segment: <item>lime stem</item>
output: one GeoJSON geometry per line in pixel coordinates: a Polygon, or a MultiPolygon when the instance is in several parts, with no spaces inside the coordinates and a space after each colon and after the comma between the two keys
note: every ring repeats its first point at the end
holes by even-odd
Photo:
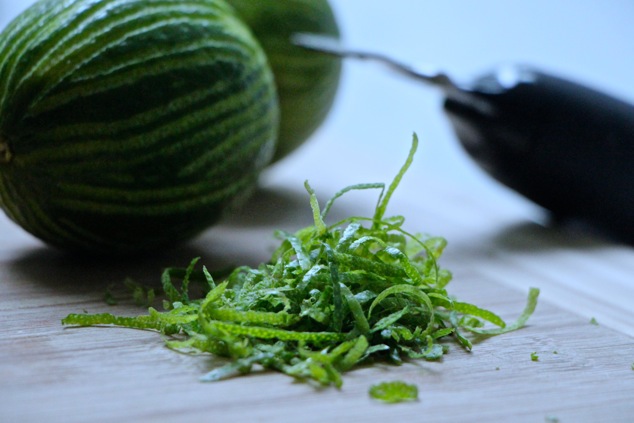
{"type": "Polygon", "coordinates": [[[7,163],[11,162],[12,155],[11,151],[7,142],[0,140],[0,164],[7,163]]]}

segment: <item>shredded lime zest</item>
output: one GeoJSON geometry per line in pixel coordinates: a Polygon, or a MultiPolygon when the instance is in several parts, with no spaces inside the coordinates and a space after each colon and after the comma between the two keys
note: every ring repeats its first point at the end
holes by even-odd
{"type": "Polygon", "coordinates": [[[392,381],[390,382],[383,382],[370,387],[369,394],[372,398],[387,403],[396,403],[412,401],[418,401],[418,389],[416,385],[406,383],[402,381],[392,381]]]}
{"type": "Polygon", "coordinates": [[[532,352],[530,355],[531,360],[535,362],[539,361],[539,356],[537,352],[532,352]]]}
{"type": "MultiPolygon", "coordinates": [[[[451,339],[469,351],[472,347],[472,337],[484,335],[497,335],[521,328],[535,309],[539,291],[531,288],[525,310],[514,323],[508,325],[499,315],[480,307],[457,300],[445,290],[452,277],[450,272],[440,267],[438,261],[447,243],[443,238],[412,234],[403,228],[405,220],[402,216],[385,217],[389,200],[411,163],[418,145],[415,135],[408,158],[386,191],[384,184],[359,184],[340,190],[321,210],[315,191],[306,182],[314,224],[293,233],[279,231],[274,234],[281,240],[270,261],[255,268],[239,267],[221,277],[214,275],[195,258],[186,269],[168,268],[161,276],[164,311],[149,308],[148,314],[136,317],[121,317],[108,314],[71,314],[63,320],[63,324],[81,326],[108,325],[155,330],[165,334],[167,347],[183,352],[208,353],[229,358],[230,363],[203,376],[202,381],[217,381],[263,368],[279,371],[295,378],[327,386],[342,386],[342,372],[373,360],[399,364],[408,359],[439,360],[447,353],[451,339]],[[373,217],[350,217],[334,224],[327,224],[328,213],[338,198],[352,190],[378,189],[380,194],[373,217]],[[193,285],[202,293],[194,296],[193,285]]],[[[139,291],[139,298],[147,299],[149,291],[139,291]]],[[[392,384],[379,389],[391,393],[392,384]]]]}
{"type": "MultiPolygon", "coordinates": [[[[156,297],[155,289],[146,287],[128,278],[123,283],[123,288],[127,294],[126,298],[130,297],[136,305],[148,307],[153,303],[156,297]]],[[[106,289],[104,296],[104,302],[109,305],[119,305],[119,300],[115,292],[121,288],[116,284],[111,284],[106,289]]]]}

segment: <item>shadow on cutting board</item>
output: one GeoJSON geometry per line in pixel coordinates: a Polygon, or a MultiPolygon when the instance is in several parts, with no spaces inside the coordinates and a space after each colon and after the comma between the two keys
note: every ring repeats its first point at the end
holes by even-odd
{"type": "Polygon", "coordinates": [[[505,227],[495,234],[492,240],[495,245],[501,249],[519,252],[542,252],[549,249],[587,250],[600,248],[609,245],[619,244],[617,240],[610,239],[607,235],[581,222],[575,221],[562,222],[554,221],[543,225],[533,222],[525,222],[505,227]]]}
{"type": "Polygon", "coordinates": [[[282,189],[262,188],[257,190],[249,200],[239,208],[231,211],[219,224],[211,228],[189,243],[175,248],[132,257],[122,257],[98,255],[80,255],[68,253],[44,245],[30,248],[6,262],[9,273],[20,280],[36,284],[61,294],[87,293],[94,292],[101,295],[108,286],[123,282],[127,277],[141,284],[160,287],[160,277],[166,267],[186,267],[195,257],[200,257],[199,267],[203,265],[214,271],[244,265],[255,266],[269,259],[273,250],[280,242],[274,238],[274,230],[281,229],[293,232],[312,223],[312,214],[307,193],[299,190],[295,191],[282,189]]]}
{"type": "MultiPolygon", "coordinates": [[[[166,267],[186,267],[194,257],[200,257],[199,266],[203,265],[213,271],[244,265],[255,266],[269,259],[273,251],[280,243],[274,236],[274,231],[280,229],[293,232],[312,223],[312,214],[307,193],[302,190],[292,190],[277,188],[259,188],[248,201],[238,209],[234,210],[218,225],[208,230],[195,240],[183,246],[142,256],[126,257],[91,256],[77,256],[44,246],[31,249],[7,263],[9,272],[19,278],[55,291],[61,294],[94,293],[100,296],[109,285],[122,283],[127,277],[147,286],[160,286],[160,275],[166,267]]],[[[542,252],[549,249],[587,250],[604,246],[609,242],[584,228],[568,225],[543,226],[536,223],[526,222],[505,227],[491,234],[484,243],[511,252],[542,252]]],[[[336,221],[352,214],[358,214],[360,206],[350,201],[343,200],[333,209],[329,220],[336,221]]],[[[454,242],[449,239],[452,256],[463,256],[471,250],[480,249],[483,244],[474,245],[470,242],[454,242]]]]}

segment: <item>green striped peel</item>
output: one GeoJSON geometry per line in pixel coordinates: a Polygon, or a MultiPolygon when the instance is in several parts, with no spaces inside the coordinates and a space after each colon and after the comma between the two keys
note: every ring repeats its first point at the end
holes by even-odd
{"type": "Polygon", "coordinates": [[[41,0],[12,22],[0,36],[0,204],[11,219],[36,236],[53,245],[71,249],[122,252],[161,248],[187,240],[216,221],[224,209],[252,187],[260,170],[272,159],[279,122],[279,109],[273,76],[262,48],[231,7],[221,0],[41,0]]]}
{"type": "Polygon", "coordinates": [[[278,144],[275,154],[274,160],[278,160],[286,156],[305,142],[324,121],[332,107],[338,88],[341,70],[341,60],[335,56],[319,54],[289,44],[289,40],[294,33],[311,33],[339,37],[339,29],[333,12],[327,0],[227,0],[252,30],[265,51],[274,73],[280,105],[281,119],[278,144]]]}

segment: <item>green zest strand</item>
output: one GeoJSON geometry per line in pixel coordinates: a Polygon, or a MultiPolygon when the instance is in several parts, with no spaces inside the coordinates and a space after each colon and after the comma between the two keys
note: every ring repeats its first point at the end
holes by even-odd
{"type": "MultiPolygon", "coordinates": [[[[382,184],[356,184],[357,189],[381,188],[380,198],[373,218],[349,218],[335,225],[326,225],[327,213],[321,210],[314,191],[306,183],[314,224],[293,233],[277,232],[281,242],[270,261],[256,268],[240,267],[217,280],[205,269],[196,271],[197,258],[185,269],[172,268],[165,271],[161,279],[166,308],[162,312],[150,307],[149,314],[136,317],[116,317],[109,314],[68,316],[63,324],[85,326],[103,324],[155,330],[173,336],[165,337],[168,347],[186,352],[202,352],[229,357],[231,362],[208,373],[200,380],[211,382],[249,373],[256,366],[284,373],[292,377],[321,385],[341,387],[343,373],[363,363],[382,361],[398,364],[413,359],[440,360],[453,342],[467,351],[473,347],[471,339],[474,335],[496,335],[521,328],[535,309],[539,291],[531,288],[526,307],[516,321],[509,324],[492,311],[454,298],[445,290],[452,275],[437,263],[447,243],[440,238],[413,235],[402,227],[405,221],[402,217],[385,218],[387,202],[403,176],[417,148],[417,140],[415,136],[408,159],[385,195],[382,184]],[[203,290],[201,295],[193,296],[194,288],[203,290]]],[[[370,394],[378,400],[389,403],[416,400],[417,388],[401,382],[390,382],[372,387],[370,394]]],[[[326,206],[328,210],[334,205],[332,199],[326,206]]]]}

